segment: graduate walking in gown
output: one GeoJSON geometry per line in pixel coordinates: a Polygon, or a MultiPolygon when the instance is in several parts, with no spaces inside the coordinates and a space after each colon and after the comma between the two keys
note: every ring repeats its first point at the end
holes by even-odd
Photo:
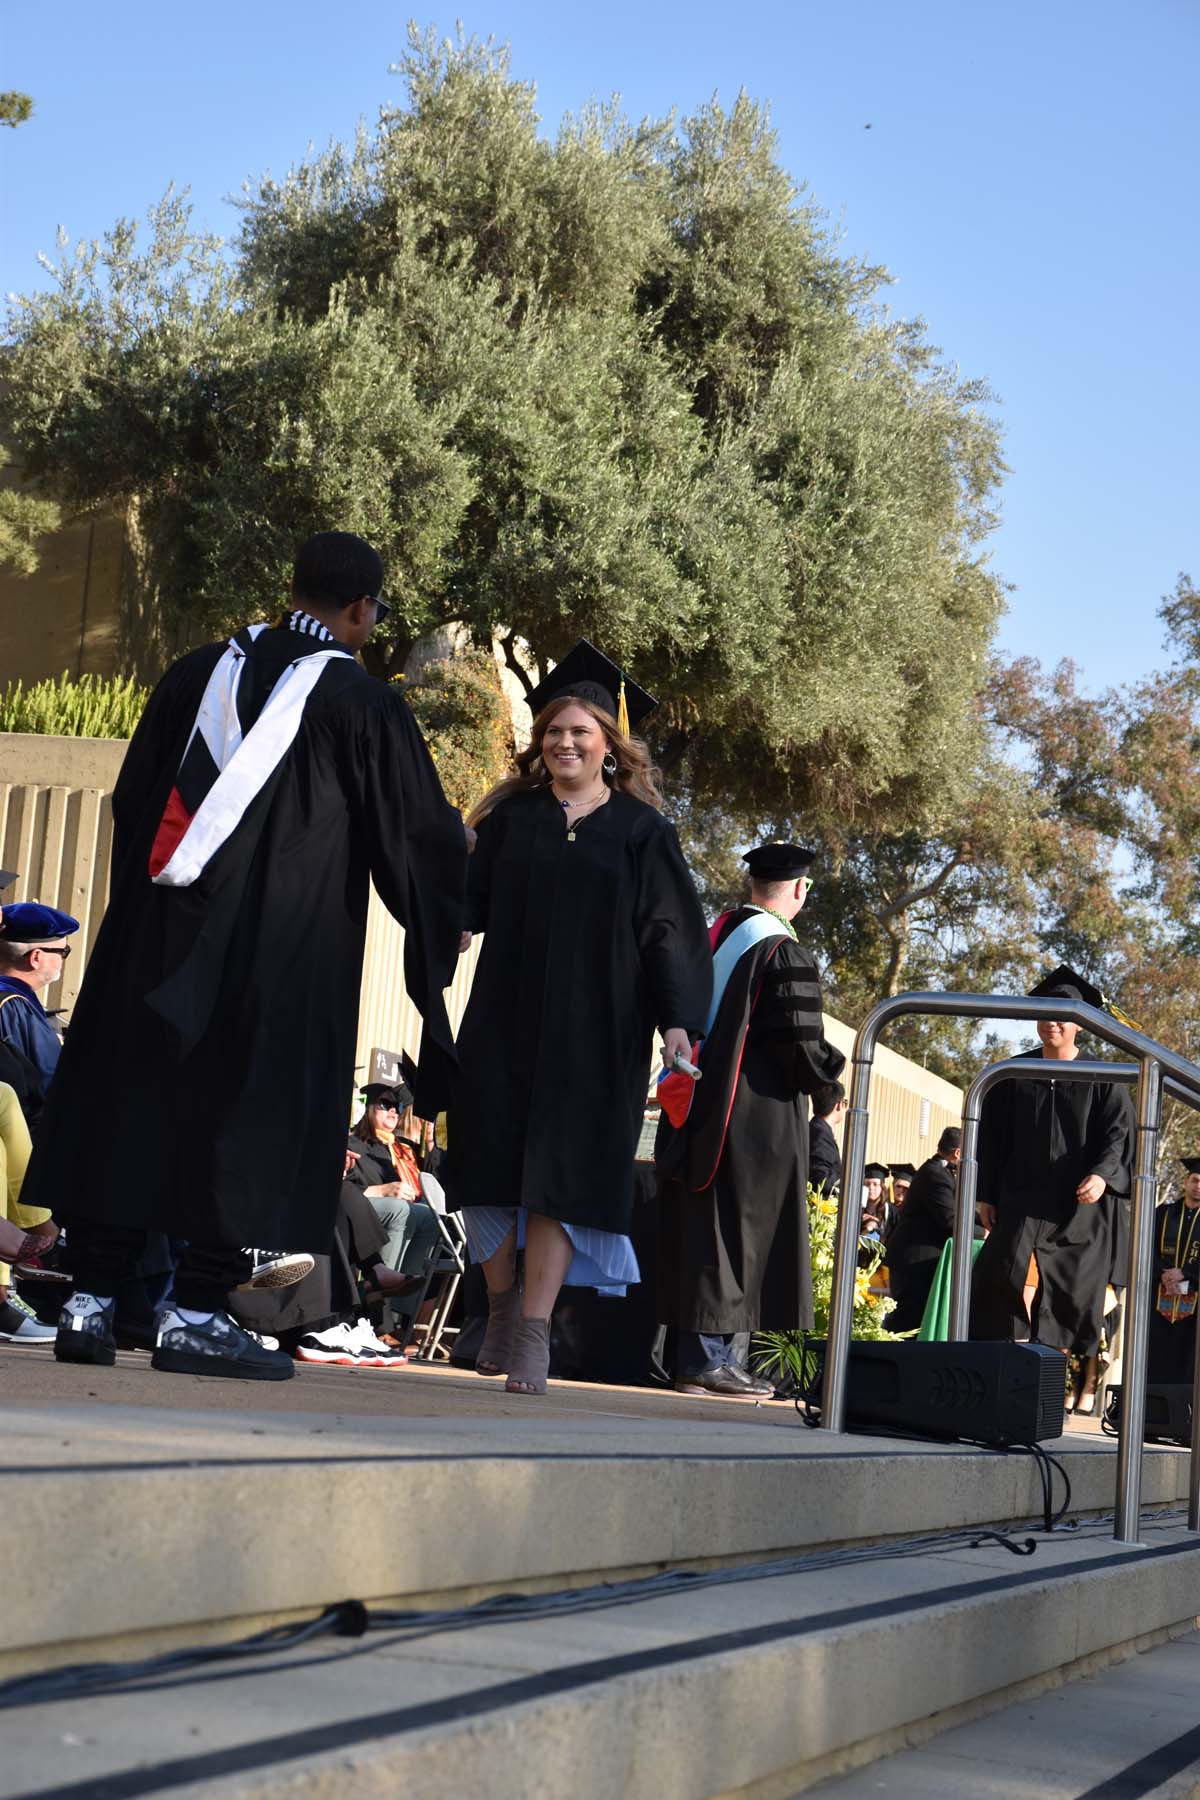
{"type": "Polygon", "coordinates": [[[733,1358],[733,1335],[765,1328],[812,1327],[812,1306],[808,1212],[808,1095],[839,1077],[845,1058],[823,1038],[821,996],[814,958],[798,941],[793,923],[807,896],[813,853],[795,846],[769,843],[746,854],[751,876],[751,903],[719,919],[713,927],[714,1001],[701,1054],[702,1077],[691,1095],[685,1120],[663,1081],[663,1116],[655,1149],[660,1178],[658,1269],[660,1319],[676,1328],[676,1386],[685,1393],[770,1394],[772,1386],[753,1377],[733,1358]]]}
{"type": "Polygon", "coordinates": [[[1148,1379],[1151,1383],[1189,1384],[1193,1381],[1196,1347],[1197,1292],[1200,1285],[1200,1157],[1182,1158],[1185,1175],[1182,1193],[1157,1210],[1155,1222],[1156,1269],[1156,1302],[1149,1329],[1148,1379]]]}
{"type": "Polygon", "coordinates": [[[532,695],[533,734],[514,777],[500,784],[468,817],[479,833],[468,874],[467,934],[483,933],[483,947],[458,1040],[458,1071],[450,1113],[448,1165],[474,1260],[484,1265],[490,1322],[475,1365],[482,1374],[506,1374],[508,1391],[540,1395],[547,1386],[550,1314],[563,1283],[619,1290],[639,1276],[629,1234],[634,1200],[634,1168],[656,1027],[664,1037],[664,1061],[686,1050],[706,1015],[711,988],[711,962],[703,915],[673,827],[663,817],[646,747],[629,734],[655,703],[586,641],[565,657],[532,695]],[[524,1290],[515,1285],[515,1256],[524,1244],[524,1290]]]}
{"type": "MultiPolygon", "coordinates": [[[[1115,1082],[1005,1080],[983,1102],[979,1134],[977,1215],[989,1233],[972,1270],[971,1337],[988,1340],[1023,1338],[1086,1357],[1099,1349],[1105,1294],[1118,1244],[1125,1237],[1134,1139],[1134,1114],[1128,1091],[1115,1082]],[[1037,1265],[1038,1284],[1030,1315],[1026,1313],[1023,1292],[1031,1256],[1037,1265]]],[[[1033,1059],[1071,1061],[1078,1057],[1078,1026],[1058,1021],[1037,1021],[1041,1049],[1027,1054],[1033,1059]]],[[[1103,1006],[1101,991],[1064,965],[1031,990],[1031,997],[1065,997],[1103,1006]]]]}
{"type": "Polygon", "coordinates": [[[158,1368],[276,1380],[292,1373],[291,1359],[264,1350],[227,1317],[224,1297],[250,1273],[244,1245],[330,1253],[351,1094],[369,882],[405,929],[405,984],[425,1019],[424,1045],[446,1059],[454,1052],[441,994],[455,963],[467,858],[464,824],[445,799],[421,734],[398,691],[368,676],[355,656],[383,612],[381,559],[352,534],[320,533],[298,552],[290,610],[275,627],[253,626],[183,657],[158,683],[130,745],[113,796],[112,894],[80,994],[28,1174],[29,1199],[68,1222],[76,1293],[59,1322],[58,1359],[111,1364],[113,1296],[151,1230],[187,1241],[154,1362],[158,1368]]]}

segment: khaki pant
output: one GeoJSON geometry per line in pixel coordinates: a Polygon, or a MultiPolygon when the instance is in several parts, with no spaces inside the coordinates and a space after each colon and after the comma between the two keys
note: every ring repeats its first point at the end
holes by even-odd
{"type": "MultiPolygon", "coordinates": [[[[19,1198],[32,1147],[29,1132],[15,1092],[10,1085],[0,1082],[0,1204],[7,1220],[26,1231],[43,1222],[51,1216],[45,1209],[22,1206],[19,1198]]],[[[0,1287],[6,1287],[10,1278],[10,1267],[0,1261],[0,1287]]]]}

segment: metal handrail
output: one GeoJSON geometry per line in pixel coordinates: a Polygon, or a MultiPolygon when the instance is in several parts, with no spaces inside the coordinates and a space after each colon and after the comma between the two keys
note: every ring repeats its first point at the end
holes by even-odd
{"type": "MultiPolygon", "coordinates": [[[[865,1161],[871,1075],[879,1032],[894,1018],[908,1014],[1031,1021],[1054,1019],[1072,1023],[1138,1058],[1136,1154],[1131,1213],[1122,1420],[1118,1459],[1116,1538],[1120,1541],[1137,1542],[1150,1304],[1148,1270],[1152,1262],[1157,1146],[1164,1090],[1192,1104],[1200,1104],[1200,1068],[1145,1034],[1084,1002],[1060,997],[1038,998],[913,991],[880,1002],[865,1019],[855,1039],[844,1165],[843,1194],[848,1197],[861,1191],[865,1161]]],[[[846,1203],[839,1208],[822,1397],[822,1429],[844,1430],[859,1223],[858,1208],[846,1203]]],[[[963,1284],[961,1259],[971,1254],[960,1242],[957,1253],[960,1314],[963,1284]]],[[[1193,1455],[1191,1475],[1200,1513],[1200,1465],[1193,1455]]],[[[1107,1079],[1122,1065],[1102,1064],[1107,1079]]]]}

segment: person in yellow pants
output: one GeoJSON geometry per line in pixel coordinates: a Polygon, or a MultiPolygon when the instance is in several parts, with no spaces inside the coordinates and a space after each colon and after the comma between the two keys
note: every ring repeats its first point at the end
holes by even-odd
{"type": "MultiPolygon", "coordinates": [[[[30,1134],[13,1087],[0,1083],[0,1258],[11,1259],[47,1248],[57,1234],[46,1209],[21,1205],[20,1194],[31,1151],[30,1134]]],[[[0,1260],[0,1342],[27,1344],[54,1341],[54,1328],[42,1326],[11,1292],[9,1260],[0,1260]]]]}

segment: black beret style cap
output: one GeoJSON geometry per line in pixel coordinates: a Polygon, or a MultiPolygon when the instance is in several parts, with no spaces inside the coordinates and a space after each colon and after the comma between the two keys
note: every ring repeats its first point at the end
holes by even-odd
{"type": "Polygon", "coordinates": [[[763,880],[785,880],[798,878],[809,870],[815,859],[815,852],[799,846],[771,841],[746,852],[742,859],[753,877],[763,880]]]}
{"type": "Polygon", "coordinates": [[[1100,989],[1066,965],[1060,965],[1028,991],[1030,997],[1063,998],[1077,999],[1097,1008],[1103,1008],[1105,1004],[1104,997],[1100,989]]]}
{"type": "Polygon", "coordinates": [[[527,700],[535,719],[552,700],[570,695],[598,706],[621,725],[621,699],[625,702],[629,729],[634,729],[657,709],[657,700],[624,674],[614,662],[588,640],[581,639],[530,694],[527,700]]]}

